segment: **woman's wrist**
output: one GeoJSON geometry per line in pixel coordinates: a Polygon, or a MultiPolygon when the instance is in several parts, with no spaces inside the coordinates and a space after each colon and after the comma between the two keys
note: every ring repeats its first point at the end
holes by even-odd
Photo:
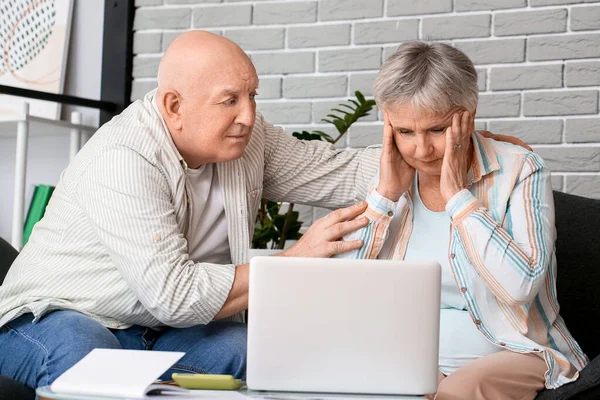
{"type": "Polygon", "coordinates": [[[379,185],[376,189],[376,190],[379,194],[385,198],[394,202],[396,202],[399,200],[401,193],[394,192],[380,186],[379,185]]]}

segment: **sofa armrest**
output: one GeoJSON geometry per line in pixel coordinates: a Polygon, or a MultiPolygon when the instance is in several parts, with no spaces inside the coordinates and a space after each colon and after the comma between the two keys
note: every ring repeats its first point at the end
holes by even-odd
{"type": "Polygon", "coordinates": [[[564,385],[557,389],[551,390],[545,390],[539,393],[535,400],[587,400],[600,399],[600,354],[586,366],[580,373],[579,379],[574,382],[564,385]]]}

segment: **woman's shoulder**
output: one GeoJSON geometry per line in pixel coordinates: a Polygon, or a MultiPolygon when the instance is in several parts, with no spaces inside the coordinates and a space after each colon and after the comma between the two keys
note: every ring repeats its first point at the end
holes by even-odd
{"type": "Polygon", "coordinates": [[[476,132],[477,139],[480,145],[480,151],[493,154],[500,165],[503,166],[515,165],[520,159],[524,164],[528,163],[532,165],[537,169],[546,168],[546,163],[540,155],[524,147],[507,142],[484,137],[477,133],[476,132]]]}

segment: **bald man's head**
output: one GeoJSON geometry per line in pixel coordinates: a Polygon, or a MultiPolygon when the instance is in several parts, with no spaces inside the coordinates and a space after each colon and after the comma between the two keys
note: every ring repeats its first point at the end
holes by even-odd
{"type": "Polygon", "coordinates": [[[258,84],[258,79],[252,62],[240,47],[230,40],[208,32],[200,31],[191,31],[183,34],[173,41],[166,51],[159,66],[156,99],[159,110],[165,121],[175,144],[189,166],[196,166],[212,162],[227,161],[241,157],[250,137],[255,118],[255,105],[254,98],[258,84]]]}
{"type": "Polygon", "coordinates": [[[230,66],[236,68],[245,67],[254,69],[249,58],[239,46],[227,38],[205,31],[196,30],[187,32],[176,38],[168,47],[160,63],[158,71],[158,81],[159,91],[171,89],[181,90],[192,86],[207,76],[212,76],[221,69],[230,66]]]}

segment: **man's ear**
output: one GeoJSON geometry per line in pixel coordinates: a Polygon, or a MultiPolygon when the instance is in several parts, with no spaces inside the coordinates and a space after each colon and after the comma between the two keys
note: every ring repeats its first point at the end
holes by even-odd
{"type": "Polygon", "coordinates": [[[181,103],[181,97],[179,93],[175,91],[168,91],[164,94],[162,102],[163,109],[165,113],[164,118],[167,125],[170,129],[181,130],[182,126],[181,103]]]}

